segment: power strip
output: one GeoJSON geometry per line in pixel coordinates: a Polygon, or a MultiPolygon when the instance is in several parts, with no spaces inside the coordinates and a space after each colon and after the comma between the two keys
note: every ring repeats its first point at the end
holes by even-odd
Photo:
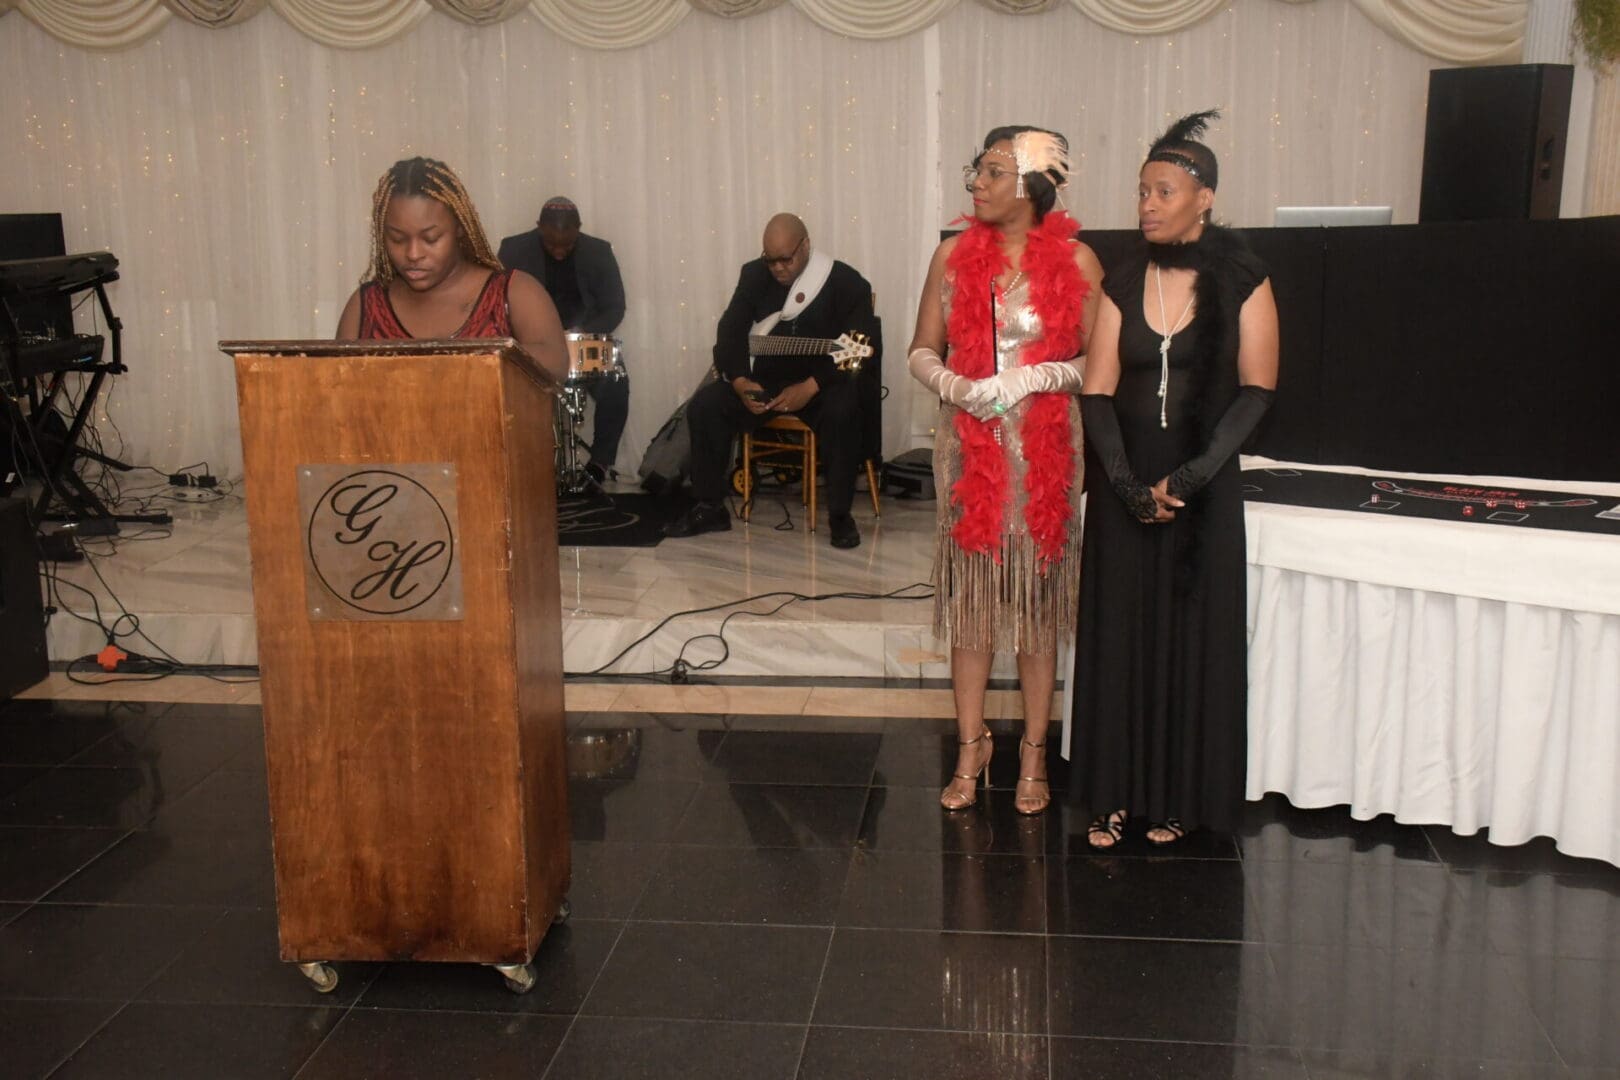
{"type": "Polygon", "coordinates": [[[201,474],[195,475],[183,473],[168,474],[169,485],[184,488],[214,488],[218,485],[216,477],[210,474],[201,474]]]}

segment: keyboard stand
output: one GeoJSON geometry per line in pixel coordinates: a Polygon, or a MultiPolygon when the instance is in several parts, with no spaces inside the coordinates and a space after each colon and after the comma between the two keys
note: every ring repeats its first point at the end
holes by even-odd
{"type": "MultiPolygon", "coordinates": [[[[121,322],[113,312],[102,280],[92,286],[112,340],[112,357],[54,370],[44,394],[30,390],[31,414],[23,419],[15,402],[7,401],[13,422],[31,444],[34,457],[45,481],[32,515],[33,521],[70,523],[80,535],[118,535],[120,523],[162,525],[172,524],[172,516],[165,512],[145,514],[119,514],[112,511],[80,477],[75,466],[78,459],[88,459],[120,471],[131,471],[132,465],[77,445],[92,415],[106,377],[127,371],[121,360],[121,322]],[[56,435],[45,428],[49,417],[58,416],[56,405],[65,392],[68,374],[90,374],[90,380],[71,415],[66,436],[56,435]]],[[[15,370],[5,373],[14,388],[20,388],[26,381],[15,370]]],[[[6,311],[14,342],[19,340],[14,321],[6,311]]]]}

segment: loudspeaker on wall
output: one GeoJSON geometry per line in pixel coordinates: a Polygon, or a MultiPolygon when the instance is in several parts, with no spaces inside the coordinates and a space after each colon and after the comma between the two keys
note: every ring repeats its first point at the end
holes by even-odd
{"type": "Polygon", "coordinates": [[[1566,139],[1574,70],[1570,64],[1527,64],[1433,70],[1430,75],[1419,222],[1440,222],[1504,219],[1553,219],[1559,216],[1566,139]]]}

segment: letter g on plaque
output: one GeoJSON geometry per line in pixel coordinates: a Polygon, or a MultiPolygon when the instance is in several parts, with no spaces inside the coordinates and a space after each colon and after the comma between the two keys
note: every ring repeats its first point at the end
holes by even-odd
{"type": "Polygon", "coordinates": [[[455,621],[463,618],[456,469],[447,462],[359,467],[352,465],[300,465],[297,472],[300,519],[304,526],[306,600],[310,617],[316,620],[378,620],[455,621]]]}

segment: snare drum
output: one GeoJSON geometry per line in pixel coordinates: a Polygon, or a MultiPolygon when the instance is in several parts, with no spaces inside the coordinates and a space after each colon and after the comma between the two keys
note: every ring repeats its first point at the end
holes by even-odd
{"type": "Polygon", "coordinates": [[[569,332],[565,334],[569,362],[567,382],[571,384],[587,382],[598,378],[614,376],[623,369],[619,359],[619,346],[617,340],[608,335],[569,332]]]}

